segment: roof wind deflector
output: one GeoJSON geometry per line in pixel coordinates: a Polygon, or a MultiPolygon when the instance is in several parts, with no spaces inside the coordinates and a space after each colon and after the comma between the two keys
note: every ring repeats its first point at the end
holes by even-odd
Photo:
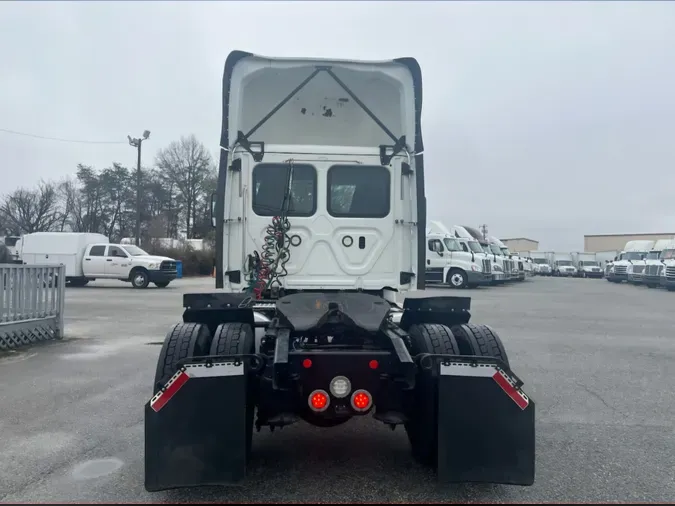
{"type": "Polygon", "coordinates": [[[385,133],[389,137],[394,141],[394,145],[380,145],[380,161],[382,165],[388,165],[391,161],[393,157],[406,148],[406,139],[405,134],[398,139],[387,127],[352,91],[339,77],[337,77],[330,66],[316,66],[314,71],[306,78],[282,100],[278,104],[246,133],[239,131],[236,140],[235,145],[240,145],[250,154],[256,162],[260,162],[264,158],[265,150],[265,145],[264,141],[260,141],[250,142],[249,137],[268,121],[272,116],[286,104],[313,79],[321,72],[326,72],[361,108],[385,133]],[[252,150],[254,146],[260,147],[257,151],[252,150]],[[391,149],[391,153],[386,152],[391,149]]]}

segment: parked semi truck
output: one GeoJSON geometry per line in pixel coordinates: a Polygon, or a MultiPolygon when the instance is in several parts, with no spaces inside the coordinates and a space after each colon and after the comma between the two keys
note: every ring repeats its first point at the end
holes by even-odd
{"type": "Polygon", "coordinates": [[[600,266],[603,271],[603,275],[607,274],[609,268],[608,265],[610,265],[619,254],[620,252],[616,250],[608,250],[595,253],[596,259],[600,266]]]}
{"type": "Polygon", "coordinates": [[[474,288],[478,286],[490,284],[492,280],[490,264],[480,247],[475,252],[467,242],[457,238],[441,222],[432,221],[427,229],[427,242],[425,279],[431,284],[444,284],[452,288],[474,288]]]}
{"type": "Polygon", "coordinates": [[[493,248],[491,244],[483,236],[480,231],[472,227],[465,225],[461,227],[466,231],[480,244],[487,256],[492,260],[493,280],[493,284],[498,285],[502,284],[509,280],[505,273],[505,259],[500,249],[496,246],[493,248]]]}
{"type": "Polygon", "coordinates": [[[607,269],[605,277],[609,282],[620,283],[624,281],[628,281],[628,268],[633,262],[637,262],[641,263],[653,246],[655,241],[643,240],[635,240],[627,242],[623,249],[607,269]]]}
{"type": "Polygon", "coordinates": [[[97,279],[115,279],[131,283],[134,288],[146,288],[152,281],[157,287],[164,288],[176,277],[176,261],[170,258],[151,255],[134,245],[111,244],[105,235],[92,233],[38,232],[23,235],[18,243],[22,263],[29,265],[65,265],[66,285],[81,287],[97,279]]]}
{"type": "Polygon", "coordinates": [[[660,285],[670,291],[675,291],[675,244],[670,244],[662,250],[660,254],[660,259],[663,264],[663,269],[660,270],[660,285]]]}
{"type": "Polygon", "coordinates": [[[596,254],[591,252],[571,252],[572,262],[576,270],[576,276],[583,278],[603,278],[604,273],[596,257],[596,254]]]}
{"type": "Polygon", "coordinates": [[[425,292],[426,250],[426,204],[421,116],[422,88],[420,67],[414,58],[372,62],[263,57],[235,50],[225,61],[219,178],[215,200],[216,244],[216,292],[183,294],[183,319],[169,330],[160,351],[151,399],[145,404],[145,488],[150,491],[189,486],[228,484],[244,479],[251,460],[253,428],[278,428],[301,421],[328,429],[369,414],[386,426],[405,429],[414,458],[434,469],[440,482],[482,482],[530,485],[534,482],[535,404],[522,390],[521,382],[511,371],[504,345],[492,327],[470,323],[470,298],[425,292]]]}
{"type": "Polygon", "coordinates": [[[504,267],[505,275],[509,281],[514,281],[519,280],[521,276],[518,266],[518,264],[505,244],[497,238],[493,236],[488,236],[487,239],[490,244],[493,251],[500,251],[504,259],[504,267]]]}
{"type": "Polygon", "coordinates": [[[660,281],[662,272],[665,267],[664,262],[666,255],[675,248],[675,236],[674,238],[657,240],[650,251],[647,254],[644,261],[645,266],[642,278],[643,284],[650,288],[654,288],[660,286],[660,281]]]}
{"type": "Polygon", "coordinates": [[[495,280],[503,277],[502,272],[495,274],[493,268],[492,255],[487,254],[480,243],[462,226],[458,225],[454,225],[450,228],[452,233],[459,241],[463,251],[472,253],[472,259],[480,262],[483,267],[483,272],[485,275],[485,280],[480,284],[495,284],[495,280]]]}

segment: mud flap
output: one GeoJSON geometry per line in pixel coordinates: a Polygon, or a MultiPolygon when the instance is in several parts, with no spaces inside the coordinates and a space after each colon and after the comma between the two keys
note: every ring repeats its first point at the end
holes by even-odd
{"type": "Polygon", "coordinates": [[[210,364],[186,364],[171,379],[145,406],[145,489],[150,492],[175,488],[205,485],[219,485],[235,483],[245,477],[247,452],[246,407],[246,381],[243,362],[223,362],[210,364]]]}
{"type": "Polygon", "coordinates": [[[519,380],[496,364],[459,362],[452,361],[440,363],[438,410],[438,478],[440,482],[479,482],[530,486],[534,483],[535,449],[535,404],[520,389],[519,380]]]}

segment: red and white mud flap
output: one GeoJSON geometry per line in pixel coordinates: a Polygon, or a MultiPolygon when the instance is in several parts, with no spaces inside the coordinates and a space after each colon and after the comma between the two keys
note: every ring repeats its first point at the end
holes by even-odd
{"type": "Polygon", "coordinates": [[[224,362],[210,364],[198,363],[185,365],[170,380],[145,406],[145,489],[150,492],[191,486],[232,484],[244,478],[246,471],[246,417],[247,389],[243,363],[224,362]]]}
{"type": "Polygon", "coordinates": [[[533,401],[515,386],[517,381],[495,364],[451,361],[440,363],[438,406],[438,478],[440,482],[479,482],[532,486],[534,482],[535,454],[535,406],[533,401]]]}

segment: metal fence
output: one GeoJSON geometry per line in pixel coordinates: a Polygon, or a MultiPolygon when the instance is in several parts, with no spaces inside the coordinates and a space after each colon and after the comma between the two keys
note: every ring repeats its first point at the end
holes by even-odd
{"type": "Polygon", "coordinates": [[[64,328],[65,266],[20,265],[0,264],[0,350],[12,349],[42,341],[63,338],[64,328]]]}

